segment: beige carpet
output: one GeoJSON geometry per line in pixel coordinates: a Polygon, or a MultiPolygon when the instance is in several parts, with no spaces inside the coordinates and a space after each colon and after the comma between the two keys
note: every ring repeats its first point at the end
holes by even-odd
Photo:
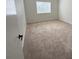
{"type": "Polygon", "coordinates": [[[25,59],[72,59],[72,33],[71,29],[72,31],[71,25],[61,21],[56,20],[56,21],[41,22],[39,23],[28,24],[26,33],[26,37],[24,43],[24,55],[25,59]]]}

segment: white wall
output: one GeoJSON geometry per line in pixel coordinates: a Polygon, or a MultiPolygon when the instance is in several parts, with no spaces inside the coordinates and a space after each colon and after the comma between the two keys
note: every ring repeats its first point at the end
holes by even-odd
{"type": "Polygon", "coordinates": [[[68,23],[72,24],[72,0],[59,0],[59,19],[68,23]]]}
{"type": "Polygon", "coordinates": [[[48,20],[53,20],[58,19],[58,0],[24,0],[25,7],[25,11],[27,20],[28,23],[35,22],[43,21],[48,20]],[[43,14],[37,14],[36,5],[36,1],[40,1],[47,2],[45,1],[50,2],[52,3],[52,9],[51,13],[43,14]]]}

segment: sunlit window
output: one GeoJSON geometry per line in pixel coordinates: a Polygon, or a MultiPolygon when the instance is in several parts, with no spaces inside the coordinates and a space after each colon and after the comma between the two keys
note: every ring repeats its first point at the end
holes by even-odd
{"type": "Polygon", "coordinates": [[[37,14],[42,13],[51,13],[51,2],[43,2],[37,1],[36,4],[37,10],[37,14]]]}

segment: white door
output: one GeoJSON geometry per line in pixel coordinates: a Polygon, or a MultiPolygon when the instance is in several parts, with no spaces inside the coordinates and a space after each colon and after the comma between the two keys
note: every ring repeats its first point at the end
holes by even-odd
{"type": "MultiPolygon", "coordinates": [[[[11,4],[9,4],[9,8],[7,9],[8,12],[6,16],[6,59],[24,59],[24,56],[23,56],[23,49],[22,49],[22,44],[23,44],[23,42],[25,40],[21,41],[21,40],[19,40],[17,37],[18,37],[18,34],[23,34],[23,36],[25,35],[25,29],[26,29],[25,13],[24,15],[23,2],[22,2],[23,0],[18,0],[14,2],[17,3],[15,6],[16,7],[16,10],[10,10],[10,9],[13,9],[11,8],[11,4]],[[17,5],[19,9],[17,9],[17,5]],[[19,6],[22,6],[22,7],[19,7],[19,6]],[[21,9],[20,11],[18,10],[21,9]],[[18,2],[20,2],[18,3],[18,2]],[[18,13],[18,12],[20,12],[18,13]],[[19,3],[20,3],[20,4],[19,3]],[[21,8],[22,8],[22,9],[21,8]],[[8,9],[9,9],[9,10],[8,9]],[[17,10],[17,11],[16,10],[17,10]],[[15,11],[16,11],[16,12],[15,11]],[[22,15],[22,16],[21,16],[22,15]]],[[[5,0],[11,2],[12,0],[5,0]]],[[[23,38],[24,39],[24,38],[23,38]]]]}
{"type": "Polygon", "coordinates": [[[26,28],[26,20],[25,13],[24,4],[24,0],[15,0],[16,11],[17,13],[17,18],[18,24],[19,34],[22,34],[23,36],[22,46],[23,48],[25,34],[26,28]]]}

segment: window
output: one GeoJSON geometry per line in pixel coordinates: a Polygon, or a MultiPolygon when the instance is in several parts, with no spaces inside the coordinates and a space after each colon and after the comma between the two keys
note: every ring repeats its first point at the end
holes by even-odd
{"type": "Polygon", "coordinates": [[[36,4],[37,10],[37,14],[42,13],[51,13],[51,2],[43,2],[37,1],[36,4]]]}
{"type": "Polygon", "coordinates": [[[14,0],[6,0],[6,14],[9,15],[15,15],[16,13],[15,2],[14,0]]]}

